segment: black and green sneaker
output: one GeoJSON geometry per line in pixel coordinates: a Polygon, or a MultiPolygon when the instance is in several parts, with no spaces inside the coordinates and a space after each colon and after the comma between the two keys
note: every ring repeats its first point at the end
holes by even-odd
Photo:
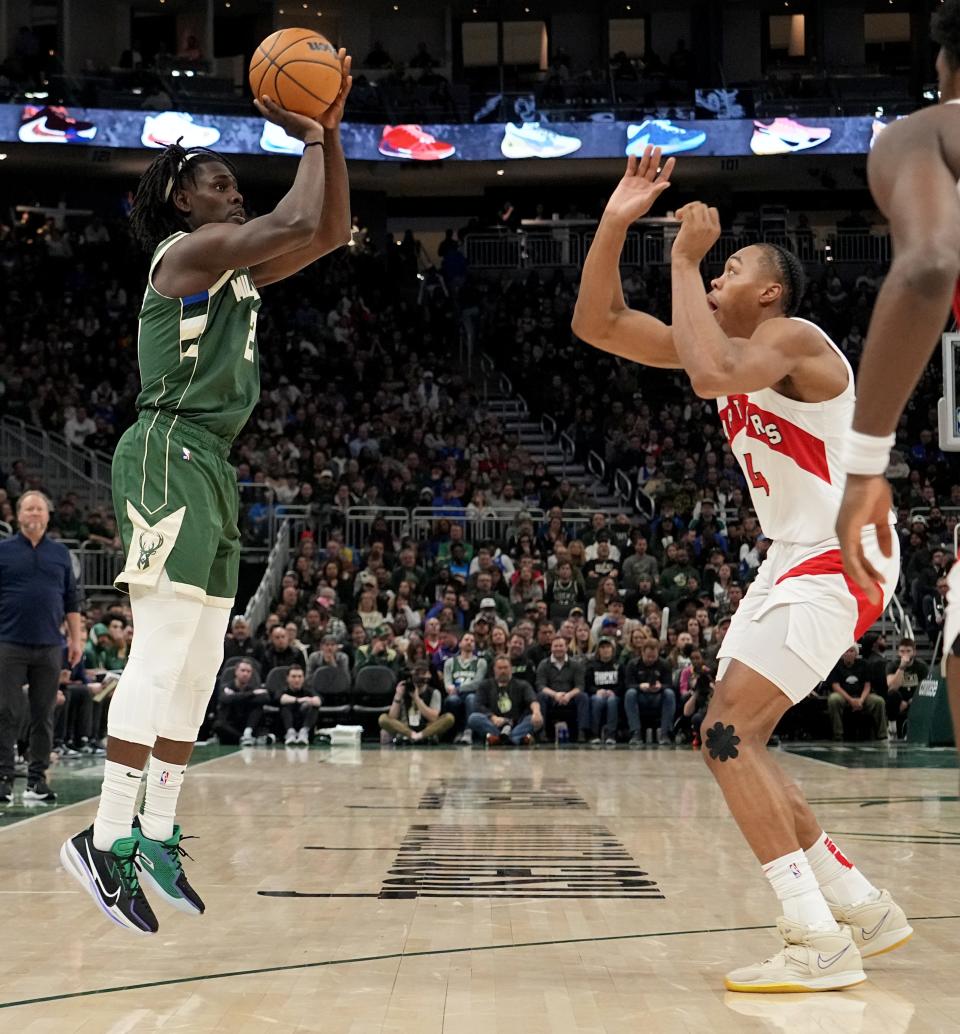
{"type": "Polygon", "coordinates": [[[144,883],[163,897],[170,906],[190,914],[202,914],[205,910],[204,902],[190,884],[183,869],[181,860],[183,856],[190,857],[181,845],[182,836],[180,827],[175,824],[172,836],[164,841],[152,840],[144,835],[138,816],[133,821],[132,835],[138,846],[138,858],[144,883]]]}
{"type": "Polygon", "coordinates": [[[158,931],[158,922],[140,886],[138,878],[137,842],[133,837],[117,839],[109,851],[98,850],[93,844],[93,826],[65,841],[61,848],[60,857],[65,870],[78,881],[97,903],[105,915],[119,926],[143,934],[152,934],[158,931]]]}

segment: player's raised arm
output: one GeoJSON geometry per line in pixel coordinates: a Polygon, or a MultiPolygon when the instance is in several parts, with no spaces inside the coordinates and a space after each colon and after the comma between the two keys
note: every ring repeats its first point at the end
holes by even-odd
{"type": "Polygon", "coordinates": [[[673,340],[682,365],[689,375],[696,394],[709,399],[768,388],[797,375],[823,399],[842,392],[847,376],[841,364],[825,352],[823,336],[806,323],[782,318],[793,313],[802,291],[802,270],[793,255],[766,244],[751,246],[728,259],[723,274],[714,281],[709,298],[704,287],[699,265],[720,236],[720,225],[717,210],[695,201],[676,213],[683,223],[671,252],[673,315],[673,340]],[[760,305],[762,315],[758,324],[754,314],[744,320],[743,311],[747,303],[760,305]]]}
{"type": "Polygon", "coordinates": [[[338,54],[342,68],[342,85],[336,100],[318,120],[324,131],[324,181],[321,187],[321,218],[315,234],[306,245],[256,265],[251,270],[255,284],[260,287],[291,275],[332,251],[349,243],[351,237],[349,183],[346,164],[340,136],[340,128],[346,101],[352,87],[351,58],[342,47],[338,54]]]}
{"type": "Polygon", "coordinates": [[[150,222],[167,222],[170,233],[177,229],[190,231],[171,246],[154,271],[154,285],[166,296],[182,296],[208,288],[226,269],[252,267],[311,242],[320,225],[325,185],[324,128],[315,120],[280,108],[268,101],[257,101],[258,108],[305,145],[292,186],[271,213],[247,221],[233,169],[221,157],[201,151],[167,148],[168,162],[152,167],[142,181],[131,219],[135,235],[147,245],[151,227],[142,224],[150,222]]]}
{"type": "Polygon", "coordinates": [[[577,302],[572,321],[572,330],[579,338],[596,347],[635,362],[662,368],[679,368],[681,364],[674,348],[669,327],[652,316],[628,308],[623,295],[619,267],[619,260],[627,230],[632,223],[650,210],[654,202],[668,187],[676,159],[669,158],[659,173],[661,150],[647,147],[642,158],[629,157],[625,174],[609,200],[584,264],[577,302]]]}
{"type": "Polygon", "coordinates": [[[942,147],[936,146],[940,130],[930,125],[944,113],[937,109],[929,109],[889,126],[878,139],[868,161],[869,184],[876,203],[889,220],[893,247],[893,261],[877,298],[859,370],[854,430],[871,436],[892,434],[943,330],[960,267],[960,200],[955,176],[946,163],[942,147]]]}
{"type": "Polygon", "coordinates": [[[889,126],[880,136],[867,164],[872,197],[890,222],[894,258],[876,301],[858,374],[857,403],[844,461],[848,477],[836,528],[847,573],[873,599],[883,579],[863,554],[862,529],[874,526],[883,554],[891,556],[889,517],[893,496],[884,475],[899,418],[943,330],[960,267],[960,206],[956,177],[946,163],[941,137],[943,109],[927,109],[889,126]]]}

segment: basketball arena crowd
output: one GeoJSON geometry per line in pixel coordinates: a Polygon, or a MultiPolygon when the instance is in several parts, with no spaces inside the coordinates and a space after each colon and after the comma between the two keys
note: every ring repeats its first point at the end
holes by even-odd
{"type": "MultiPolygon", "coordinates": [[[[242,745],[310,743],[325,725],[357,723],[385,743],[524,745],[538,741],[696,745],[725,632],[770,545],[759,529],[742,476],[721,432],[715,406],[694,396],[683,374],[634,366],[584,345],[569,330],[578,284],[564,271],[471,271],[458,233],[449,232],[433,265],[411,233],[375,241],[355,226],[354,244],[289,281],[266,288],[259,320],[263,399],[232,453],[242,485],[241,529],[245,545],[265,551],[285,506],[300,516],[287,570],[261,627],[234,616],[201,737],[242,745]],[[547,414],[574,442],[576,460],[599,454],[609,470],[627,469],[652,505],[598,510],[591,489],[549,470],[485,404],[490,370],[507,374],[536,419],[547,414]],[[401,527],[375,515],[379,507],[428,513],[417,525],[401,527]],[[350,522],[359,506],[371,519],[350,522]]],[[[53,220],[0,225],[0,415],[60,433],[70,442],[108,453],[135,415],[137,317],[145,271],[120,218],[93,216],[59,226],[53,220]]],[[[912,640],[870,632],[809,699],[787,714],[778,732],[787,738],[903,737],[911,702],[940,634],[960,496],[960,475],[939,450],[934,433],[940,372],[931,366],[902,421],[891,467],[904,560],[898,597],[915,633],[912,640]]],[[[55,747],[62,756],[101,752],[113,673],[123,669],[132,636],[130,609],[120,595],[87,600],[85,660],[61,676],[55,747]]],[[[827,265],[813,276],[800,314],[824,327],[856,366],[883,270],[864,267],[853,276],[827,265]]],[[[106,552],[120,547],[109,498],[90,504],[71,494],[54,499],[50,534],[106,552]]],[[[653,267],[624,270],[627,303],[669,320],[669,273],[653,267]]],[[[15,501],[26,488],[45,488],[42,476],[21,460],[0,473],[0,520],[15,526],[15,501]]]]}

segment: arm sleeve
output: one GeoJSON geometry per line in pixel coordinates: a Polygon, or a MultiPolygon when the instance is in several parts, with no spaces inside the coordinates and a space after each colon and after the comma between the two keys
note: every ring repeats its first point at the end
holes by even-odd
{"type": "Polygon", "coordinates": [[[540,691],[547,687],[549,670],[548,668],[549,660],[545,659],[538,664],[536,670],[536,690],[540,691]]]}
{"type": "Polygon", "coordinates": [[[526,680],[518,680],[522,688],[523,696],[523,701],[528,708],[533,703],[539,702],[532,686],[526,680]]]}
{"type": "Polygon", "coordinates": [[[474,701],[474,707],[476,711],[487,716],[491,713],[491,709],[489,705],[489,701],[491,694],[491,684],[490,680],[484,680],[478,685],[474,701]]]}

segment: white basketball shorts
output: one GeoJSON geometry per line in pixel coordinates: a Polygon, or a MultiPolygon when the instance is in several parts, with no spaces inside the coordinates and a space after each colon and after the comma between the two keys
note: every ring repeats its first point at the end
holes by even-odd
{"type": "Polygon", "coordinates": [[[846,649],[856,642],[881,614],[895,592],[900,574],[899,539],[892,534],[893,554],[889,559],[881,554],[873,527],[864,531],[865,556],[884,577],[882,604],[872,604],[860,588],[844,575],[838,541],[832,540],[814,545],[774,542],[734,616],[718,654],[720,679],[733,659],[740,661],[779,687],[794,704],[805,698],[828,675],[846,649]]]}
{"type": "Polygon", "coordinates": [[[951,656],[960,656],[960,606],[960,560],[955,561],[948,574],[948,591],[947,604],[943,632],[941,672],[946,677],[947,660],[951,656]]]}

